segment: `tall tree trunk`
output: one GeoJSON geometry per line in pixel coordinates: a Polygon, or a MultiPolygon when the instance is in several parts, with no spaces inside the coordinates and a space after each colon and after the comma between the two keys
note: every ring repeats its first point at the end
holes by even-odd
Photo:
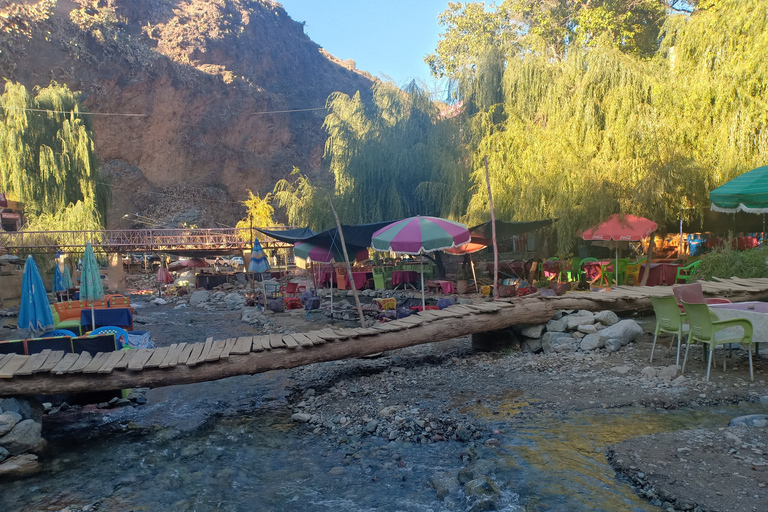
{"type": "Polygon", "coordinates": [[[655,231],[650,236],[650,241],[646,256],[645,268],[641,282],[641,286],[646,286],[646,285],[650,271],[650,266],[653,254],[653,249],[655,241],[655,231]]]}

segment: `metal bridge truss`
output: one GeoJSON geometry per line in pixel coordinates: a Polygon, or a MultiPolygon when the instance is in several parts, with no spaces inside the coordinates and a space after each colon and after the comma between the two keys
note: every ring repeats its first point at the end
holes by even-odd
{"type": "MultiPolygon", "coordinates": [[[[59,251],[82,251],[88,241],[108,253],[147,252],[201,251],[226,253],[252,249],[252,230],[248,228],[215,228],[213,229],[131,229],[88,231],[28,231],[10,232],[0,231],[0,245],[6,248],[9,253],[55,253],[59,251]]],[[[260,242],[264,248],[290,247],[292,245],[269,238],[260,242]]],[[[271,227],[270,230],[289,229],[271,227]]]]}

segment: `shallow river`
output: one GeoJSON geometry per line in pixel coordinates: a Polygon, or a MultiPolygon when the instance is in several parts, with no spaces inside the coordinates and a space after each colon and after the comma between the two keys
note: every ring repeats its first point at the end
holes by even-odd
{"type": "MultiPolygon", "coordinates": [[[[617,479],[602,453],[606,446],[634,436],[686,428],[726,426],[731,418],[746,414],[767,412],[765,406],[747,404],[715,408],[656,412],[645,409],[598,410],[585,413],[542,416],[512,429],[507,419],[527,404],[517,392],[495,397],[493,410],[477,406],[466,411],[487,422],[501,446],[491,448],[446,441],[428,445],[389,442],[375,437],[342,439],[313,435],[305,426],[293,423],[281,392],[282,383],[276,378],[261,399],[218,408],[220,414],[201,419],[197,424],[187,421],[196,409],[211,407],[203,393],[195,403],[183,402],[183,392],[160,389],[142,413],[121,412],[128,430],[117,434],[102,433],[100,427],[76,430],[52,442],[45,470],[33,478],[0,485],[0,511],[59,510],[67,506],[77,509],[97,502],[96,510],[121,511],[248,511],[252,510],[351,511],[383,510],[422,511],[467,510],[467,501],[460,490],[440,501],[428,482],[440,470],[455,473],[466,465],[469,456],[496,460],[498,469],[493,479],[501,488],[503,511],[644,511],[661,510],[636,497],[631,488],[617,479]]],[[[212,396],[221,390],[208,385],[209,391],[212,396]]],[[[262,385],[270,380],[263,376],[257,379],[262,385]]]]}

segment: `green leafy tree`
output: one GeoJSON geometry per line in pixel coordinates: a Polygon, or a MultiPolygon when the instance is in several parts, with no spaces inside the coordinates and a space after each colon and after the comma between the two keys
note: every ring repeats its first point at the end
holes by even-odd
{"type": "Polygon", "coordinates": [[[87,226],[100,225],[106,211],[109,189],[100,176],[89,116],[83,115],[76,95],[65,86],[54,83],[42,89],[35,89],[34,98],[23,85],[6,82],[5,91],[0,98],[0,176],[6,192],[14,195],[24,203],[30,226],[46,226],[61,225],[61,221],[82,222],[82,224],[67,224],[66,229],[83,229],[87,226]]]}
{"type": "Polygon", "coordinates": [[[274,198],[277,205],[285,210],[289,225],[301,227],[307,226],[317,231],[330,228],[335,222],[328,206],[329,192],[316,185],[306,176],[302,174],[295,166],[291,174],[292,178],[278,181],[274,188],[274,198]]]}
{"type": "MultiPolygon", "coordinates": [[[[274,214],[274,209],[271,204],[272,198],[271,194],[267,194],[263,199],[258,194],[254,195],[252,191],[248,190],[249,198],[241,202],[246,208],[246,216],[236,224],[236,228],[241,228],[246,229],[256,227],[275,227],[274,214]]],[[[263,235],[256,233],[257,238],[262,239],[263,235]]]]}

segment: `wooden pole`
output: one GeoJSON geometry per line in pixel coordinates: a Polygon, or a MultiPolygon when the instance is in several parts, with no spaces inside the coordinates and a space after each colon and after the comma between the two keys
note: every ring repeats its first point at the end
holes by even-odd
{"type": "Polygon", "coordinates": [[[491,221],[494,256],[494,276],[493,287],[494,295],[499,299],[498,278],[498,250],[496,232],[495,219],[492,194],[489,175],[487,156],[484,156],[485,174],[488,191],[491,221]]]}
{"type": "Polygon", "coordinates": [[[641,282],[641,286],[646,286],[646,285],[650,271],[651,260],[653,255],[653,248],[655,241],[655,230],[650,236],[650,240],[645,263],[645,270],[641,282]]]}
{"type": "Polygon", "coordinates": [[[352,287],[353,294],[357,308],[361,325],[363,328],[367,328],[362,308],[352,274],[351,267],[346,246],[343,232],[338,215],[329,197],[329,202],[334,216],[341,241],[347,272],[349,279],[352,284],[351,289],[352,287]]]}

